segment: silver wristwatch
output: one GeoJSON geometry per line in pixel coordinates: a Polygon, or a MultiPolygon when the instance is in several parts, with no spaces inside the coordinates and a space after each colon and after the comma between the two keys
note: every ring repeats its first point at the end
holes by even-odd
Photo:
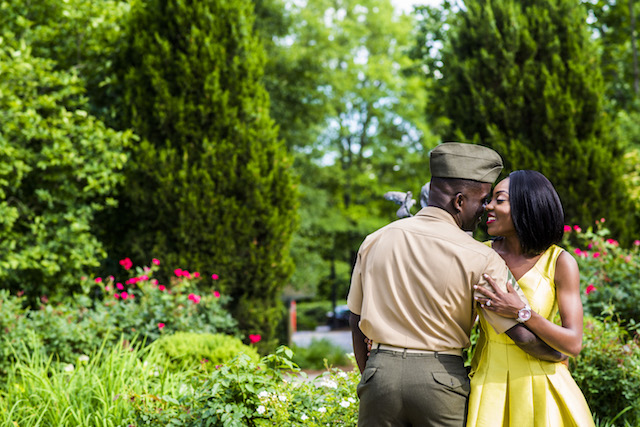
{"type": "Polygon", "coordinates": [[[530,319],[532,315],[531,309],[529,305],[528,304],[518,311],[518,316],[516,320],[521,323],[523,323],[530,319]]]}

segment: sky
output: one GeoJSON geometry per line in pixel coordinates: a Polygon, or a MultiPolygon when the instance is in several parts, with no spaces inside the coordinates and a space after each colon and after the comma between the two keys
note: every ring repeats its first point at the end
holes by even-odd
{"type": "Polygon", "coordinates": [[[413,10],[413,5],[436,5],[440,4],[440,0],[391,0],[394,5],[399,9],[408,13],[413,10]]]}

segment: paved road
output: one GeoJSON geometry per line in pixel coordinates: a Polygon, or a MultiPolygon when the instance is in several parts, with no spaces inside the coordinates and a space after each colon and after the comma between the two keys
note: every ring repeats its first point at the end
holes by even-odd
{"type": "Polygon", "coordinates": [[[292,339],[294,344],[300,347],[308,347],[311,343],[313,339],[317,340],[326,339],[339,346],[349,353],[353,351],[350,330],[336,330],[332,331],[327,327],[319,327],[314,331],[299,331],[293,334],[292,339]]]}

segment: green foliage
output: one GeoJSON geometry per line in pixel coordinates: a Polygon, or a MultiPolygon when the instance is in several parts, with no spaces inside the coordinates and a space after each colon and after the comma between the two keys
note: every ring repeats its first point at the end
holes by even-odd
{"type": "Polygon", "coordinates": [[[245,0],[154,1],[133,3],[126,25],[126,38],[114,61],[115,91],[119,93],[119,104],[113,106],[120,127],[131,127],[143,139],[134,149],[126,170],[127,180],[119,210],[104,220],[105,238],[109,239],[112,256],[123,256],[122,248],[130,248],[135,259],[142,260],[161,255],[170,265],[189,265],[200,271],[220,274],[220,287],[232,298],[232,311],[243,332],[262,335],[261,350],[274,347],[276,330],[283,311],[279,295],[293,268],[288,247],[296,220],[296,194],[288,160],[277,137],[277,129],[269,114],[269,99],[261,81],[264,64],[264,52],[253,29],[254,19],[252,2],[245,0]],[[130,219],[125,223],[118,219],[124,216],[130,219]]]}
{"type": "MultiPolygon", "coordinates": [[[[357,249],[366,235],[394,219],[397,207],[382,197],[385,192],[392,190],[411,190],[416,194],[428,179],[425,169],[425,149],[436,145],[424,125],[422,114],[425,100],[421,78],[409,72],[415,66],[404,53],[410,43],[411,17],[395,15],[390,0],[343,1],[337,6],[335,2],[322,0],[299,5],[291,2],[291,36],[283,39],[281,44],[282,54],[308,69],[291,85],[278,84],[277,89],[304,103],[299,109],[287,107],[291,113],[273,116],[280,122],[310,110],[311,127],[303,119],[282,124],[290,147],[294,149],[296,170],[300,176],[302,201],[300,206],[301,226],[293,242],[292,253],[297,266],[302,266],[292,279],[292,286],[306,294],[328,299],[344,297],[347,292],[349,277],[357,249]],[[314,91],[305,90],[305,95],[295,92],[308,83],[313,85],[314,91]],[[298,125],[306,125],[307,131],[301,134],[298,125]],[[309,83],[311,77],[317,81],[309,83]]],[[[298,101],[289,101],[295,108],[298,101]]]]}
{"type": "Polygon", "coordinates": [[[33,56],[24,43],[16,47],[0,44],[0,160],[0,277],[1,287],[25,291],[33,304],[42,295],[60,295],[72,288],[82,273],[97,266],[104,255],[103,247],[92,227],[95,215],[107,206],[113,206],[116,187],[124,179],[121,172],[127,159],[126,148],[132,140],[131,132],[114,132],[88,113],[81,82],[75,73],[54,71],[54,63],[33,56]]]}
{"type": "Polygon", "coordinates": [[[308,347],[302,347],[294,346],[293,349],[295,354],[293,360],[295,363],[303,369],[308,369],[321,370],[327,366],[334,367],[344,367],[350,365],[347,353],[343,348],[335,345],[327,339],[313,339],[308,347]]]}
{"type": "Polygon", "coordinates": [[[327,313],[332,310],[332,305],[331,301],[325,301],[303,302],[299,302],[296,307],[297,319],[297,326],[298,330],[314,330],[319,325],[323,325],[327,324],[327,313]]]}
{"type": "Polygon", "coordinates": [[[200,366],[206,369],[213,369],[214,366],[228,362],[239,354],[244,354],[254,361],[258,361],[259,355],[255,349],[246,345],[239,339],[228,335],[191,332],[177,332],[171,335],[166,335],[157,340],[153,345],[170,360],[169,368],[174,371],[192,369],[200,366]]]}
{"type": "Polygon", "coordinates": [[[621,162],[624,147],[613,136],[610,125],[612,120],[603,109],[604,88],[596,50],[585,23],[585,9],[577,2],[570,0],[539,0],[524,2],[509,0],[470,0],[446,21],[450,26],[439,62],[427,61],[434,76],[429,113],[444,140],[463,140],[479,142],[495,149],[504,157],[506,172],[517,169],[533,169],[542,172],[553,182],[563,202],[567,219],[575,223],[594,223],[596,212],[605,213],[613,229],[626,239],[628,235],[639,231],[628,197],[621,162]]]}
{"type": "Polygon", "coordinates": [[[608,105],[613,112],[633,110],[637,110],[638,88],[638,62],[634,55],[638,55],[637,24],[640,11],[640,4],[633,0],[592,0],[583,2],[589,13],[590,18],[588,22],[595,38],[598,42],[597,46],[601,64],[602,74],[605,82],[608,105]]]}
{"type": "Polygon", "coordinates": [[[89,354],[97,349],[104,340],[113,344],[121,337],[132,342],[135,338],[149,344],[164,335],[180,331],[185,332],[218,333],[235,334],[237,324],[223,307],[223,303],[228,302],[228,297],[212,294],[197,295],[196,278],[177,277],[169,285],[156,284],[156,279],[152,278],[156,266],[152,268],[139,269],[134,281],[129,280],[124,285],[109,278],[102,280],[97,288],[95,280],[87,280],[82,287],[85,292],[76,294],[62,303],[42,303],[39,309],[23,309],[25,297],[12,296],[6,291],[0,291],[0,328],[3,332],[0,342],[0,372],[8,372],[13,364],[38,348],[59,363],[72,363],[78,356],[89,354]],[[37,331],[37,337],[28,342],[29,331],[37,331]],[[88,295],[98,298],[93,301],[88,295]]]}
{"type": "Polygon", "coordinates": [[[287,347],[280,347],[276,353],[265,357],[258,363],[251,361],[246,355],[241,355],[214,372],[202,386],[179,396],[162,396],[148,395],[145,400],[136,402],[136,425],[229,426],[305,425],[316,426],[337,424],[344,425],[356,425],[358,406],[353,391],[360,375],[334,370],[326,373],[315,382],[308,382],[299,377],[289,378],[299,370],[291,360],[293,353],[287,347]]]}
{"type": "Polygon", "coordinates": [[[585,323],[583,348],[579,357],[571,360],[571,368],[572,374],[584,394],[591,409],[599,418],[610,420],[620,414],[618,421],[636,425],[640,424],[640,337],[636,332],[632,336],[610,318],[603,321],[590,317],[585,317],[585,323]],[[630,407],[625,413],[621,412],[630,407]]]}
{"type": "Polygon", "coordinates": [[[574,227],[571,232],[565,232],[565,245],[576,257],[580,270],[583,307],[586,314],[593,316],[609,315],[614,314],[623,326],[633,324],[634,320],[640,319],[640,309],[637,302],[640,298],[640,240],[635,240],[632,249],[621,248],[618,242],[610,237],[610,232],[604,225],[605,218],[596,221],[596,226],[584,230],[574,227]]]}
{"type": "Polygon", "coordinates": [[[53,60],[56,70],[74,70],[81,79],[91,99],[87,106],[88,110],[109,122],[108,118],[104,117],[104,108],[114,101],[110,86],[110,58],[119,47],[119,41],[122,35],[121,24],[130,8],[129,2],[125,0],[40,0],[31,2],[5,1],[0,6],[0,26],[7,34],[6,42],[23,41],[29,46],[34,56],[53,60]]]}
{"type": "Polygon", "coordinates": [[[106,341],[94,351],[75,360],[73,364],[61,365],[55,362],[34,336],[36,331],[31,331],[24,343],[18,345],[23,345],[30,350],[25,352],[16,347],[15,351],[28,355],[11,365],[0,387],[0,427],[23,426],[67,426],[110,427],[130,425],[132,405],[139,395],[150,393],[178,395],[186,389],[197,372],[185,370],[168,375],[162,366],[162,357],[148,347],[143,348],[138,344],[131,345],[124,340],[108,346],[106,341]]]}

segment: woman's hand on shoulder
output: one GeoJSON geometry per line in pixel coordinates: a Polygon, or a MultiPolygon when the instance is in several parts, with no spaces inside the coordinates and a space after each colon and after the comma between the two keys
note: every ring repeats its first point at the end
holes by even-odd
{"type": "Polygon", "coordinates": [[[477,294],[473,297],[484,309],[489,310],[503,317],[513,318],[517,318],[519,310],[523,308],[526,303],[523,303],[518,294],[513,287],[509,280],[506,284],[506,292],[502,291],[493,278],[487,274],[483,274],[484,277],[493,289],[493,291],[477,285],[473,287],[477,294]]]}

